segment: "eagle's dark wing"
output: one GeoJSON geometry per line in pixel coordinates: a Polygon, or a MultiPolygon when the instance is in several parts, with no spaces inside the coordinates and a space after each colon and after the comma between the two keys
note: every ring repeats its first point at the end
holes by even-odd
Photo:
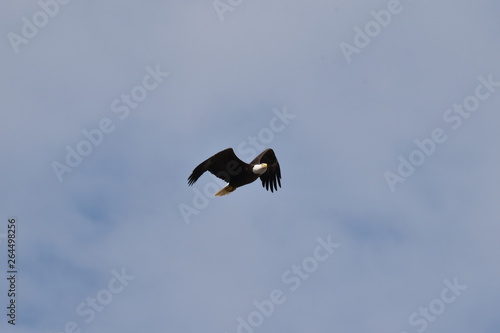
{"type": "Polygon", "coordinates": [[[281,173],[279,164],[277,159],[272,149],[266,149],[251,162],[252,165],[256,164],[265,163],[267,164],[267,171],[260,176],[262,183],[263,187],[272,192],[278,189],[278,184],[281,188],[281,183],[280,181],[281,177],[281,173]]]}
{"type": "Polygon", "coordinates": [[[239,159],[235,154],[232,148],[228,148],[223,150],[209,158],[196,167],[188,178],[188,184],[191,185],[195,183],[202,174],[206,171],[210,171],[211,173],[227,182],[230,182],[232,176],[240,174],[248,165],[244,162],[239,159]]]}

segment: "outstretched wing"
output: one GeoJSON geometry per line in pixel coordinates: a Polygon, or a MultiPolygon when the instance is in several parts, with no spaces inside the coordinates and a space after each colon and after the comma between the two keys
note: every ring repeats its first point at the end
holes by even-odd
{"type": "Polygon", "coordinates": [[[247,164],[239,159],[235,154],[232,148],[228,148],[223,150],[209,158],[196,167],[188,178],[188,184],[191,185],[195,183],[202,174],[206,171],[208,171],[227,182],[231,182],[231,177],[240,174],[244,169],[247,164]]]}
{"type": "Polygon", "coordinates": [[[266,190],[271,190],[271,192],[278,189],[278,186],[281,187],[281,173],[279,164],[274,152],[272,149],[266,149],[251,162],[252,166],[254,164],[267,163],[267,171],[260,176],[262,182],[262,186],[266,188],[266,190]]]}

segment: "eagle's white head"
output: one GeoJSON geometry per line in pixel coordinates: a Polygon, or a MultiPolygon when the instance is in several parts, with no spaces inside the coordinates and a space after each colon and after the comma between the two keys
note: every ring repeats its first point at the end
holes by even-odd
{"type": "Polygon", "coordinates": [[[266,172],[267,168],[267,164],[266,163],[262,163],[253,166],[252,170],[254,174],[261,175],[265,172],[266,172]]]}

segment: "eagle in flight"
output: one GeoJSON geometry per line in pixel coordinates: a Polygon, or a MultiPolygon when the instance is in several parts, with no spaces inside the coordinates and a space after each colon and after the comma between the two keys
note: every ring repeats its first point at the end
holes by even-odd
{"type": "Polygon", "coordinates": [[[251,162],[249,164],[242,161],[236,156],[232,148],[227,148],[212,156],[197,166],[188,178],[188,185],[193,185],[204,172],[208,171],[229,183],[215,194],[215,196],[221,196],[229,194],[241,186],[254,182],[257,178],[261,179],[263,187],[272,192],[281,186],[281,173],[279,164],[274,152],[272,149],[266,149],[251,162]]]}

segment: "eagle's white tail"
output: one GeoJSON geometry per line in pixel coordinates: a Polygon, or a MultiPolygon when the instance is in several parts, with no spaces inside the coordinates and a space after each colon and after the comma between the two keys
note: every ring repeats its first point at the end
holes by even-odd
{"type": "Polygon", "coordinates": [[[228,184],[229,185],[227,185],[216,193],[215,192],[215,196],[223,196],[228,194],[236,190],[236,187],[233,186],[228,184]]]}

